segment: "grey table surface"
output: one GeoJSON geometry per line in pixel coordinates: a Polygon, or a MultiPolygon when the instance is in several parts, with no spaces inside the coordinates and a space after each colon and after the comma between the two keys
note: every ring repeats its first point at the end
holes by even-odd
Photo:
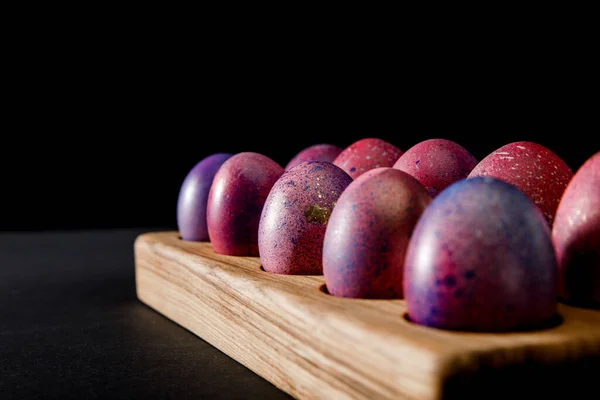
{"type": "Polygon", "coordinates": [[[138,234],[162,229],[144,228],[88,231],[0,232],[0,398],[5,399],[90,399],[99,398],[122,399],[142,398],[147,399],[287,399],[291,397],[203,340],[140,302],[135,294],[133,243],[138,234]]]}

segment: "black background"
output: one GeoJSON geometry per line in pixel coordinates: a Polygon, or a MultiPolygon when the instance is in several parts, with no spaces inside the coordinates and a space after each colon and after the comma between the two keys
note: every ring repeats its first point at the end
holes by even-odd
{"type": "Polygon", "coordinates": [[[82,81],[80,92],[71,81],[58,98],[51,96],[57,88],[53,86],[43,93],[18,126],[13,125],[2,146],[2,196],[0,230],[40,230],[163,226],[176,229],[175,213],[178,191],[187,172],[204,157],[214,152],[256,151],[271,157],[283,166],[301,149],[315,143],[332,143],[344,147],[363,137],[379,137],[405,150],[421,140],[438,137],[455,140],[480,159],[500,146],[516,140],[530,140],[545,145],[564,159],[573,170],[600,148],[597,139],[598,127],[590,105],[564,95],[548,96],[503,93],[502,101],[493,97],[489,91],[468,97],[453,98],[450,89],[424,93],[417,97],[400,95],[398,86],[353,89],[342,85],[319,87],[315,84],[305,87],[296,78],[279,76],[267,83],[248,77],[238,77],[204,91],[202,84],[192,85],[179,76],[170,86],[165,79],[129,87],[125,77],[115,83],[82,81]],[[277,88],[277,80],[288,78],[277,88]]]}
{"type": "MultiPolygon", "coordinates": [[[[532,140],[547,146],[564,159],[574,170],[599,147],[594,147],[593,136],[560,123],[552,129],[541,129],[545,132],[510,131],[509,123],[494,124],[490,122],[461,130],[456,128],[460,121],[448,122],[448,131],[439,123],[426,130],[419,129],[417,117],[410,118],[411,123],[404,127],[400,119],[387,118],[390,127],[371,127],[371,117],[344,115],[353,119],[354,123],[344,122],[329,129],[321,126],[336,125],[325,120],[316,121],[316,117],[304,117],[293,112],[277,116],[279,123],[269,120],[267,115],[243,118],[246,122],[233,124],[230,128],[220,128],[217,121],[205,127],[201,119],[185,128],[171,123],[175,109],[157,117],[154,121],[141,123],[135,133],[122,136],[106,128],[71,130],[72,137],[57,135],[44,136],[41,141],[31,138],[20,146],[35,145],[35,149],[16,152],[16,160],[11,160],[4,169],[5,176],[1,226],[5,230],[38,230],[161,226],[175,228],[176,202],[180,186],[189,169],[204,157],[214,152],[256,151],[269,156],[284,166],[295,153],[308,145],[320,142],[334,143],[343,147],[360,138],[370,136],[383,138],[404,149],[425,138],[440,137],[455,140],[469,150],[479,159],[500,146],[515,140],[532,140]]],[[[101,125],[118,123],[115,118],[108,116],[101,125]]]]}
{"type": "Polygon", "coordinates": [[[20,33],[20,42],[8,41],[15,53],[7,59],[5,121],[0,148],[1,193],[0,200],[0,230],[41,230],[164,226],[174,229],[177,193],[186,173],[202,158],[214,152],[256,151],[265,154],[283,165],[301,149],[315,143],[333,143],[344,147],[363,137],[380,137],[405,150],[423,139],[439,137],[457,141],[480,159],[500,146],[516,140],[532,140],[549,147],[575,169],[598,149],[597,64],[581,35],[571,41],[560,35],[543,39],[533,34],[513,41],[499,34],[484,38],[457,31],[456,35],[404,37],[397,42],[384,25],[367,35],[360,30],[318,32],[305,28],[281,36],[282,26],[273,31],[257,25],[247,30],[210,29],[208,25],[139,19],[133,21],[115,17],[106,21],[78,20],[20,33]]]}

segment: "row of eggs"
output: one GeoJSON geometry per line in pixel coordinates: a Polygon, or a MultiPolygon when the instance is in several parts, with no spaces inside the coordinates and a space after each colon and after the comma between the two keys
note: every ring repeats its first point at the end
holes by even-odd
{"type": "Polygon", "coordinates": [[[264,271],[282,274],[323,274],[329,294],[341,297],[383,299],[404,298],[411,321],[433,327],[479,331],[502,331],[537,325],[555,316],[558,299],[585,304],[600,302],[600,151],[591,156],[575,173],[555,153],[538,143],[522,141],[504,145],[478,162],[462,145],[446,139],[426,139],[405,151],[379,138],[364,138],[344,148],[329,144],[317,144],[300,151],[284,168],[265,155],[252,152],[212,154],[196,164],[183,181],[177,205],[177,223],[182,240],[211,242],[216,253],[238,256],[259,256],[264,271]]]}

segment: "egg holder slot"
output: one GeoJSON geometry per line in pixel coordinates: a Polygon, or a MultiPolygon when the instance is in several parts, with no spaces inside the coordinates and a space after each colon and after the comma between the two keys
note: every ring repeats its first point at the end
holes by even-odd
{"type": "Polygon", "coordinates": [[[263,271],[259,258],[215,254],[209,242],[189,242],[181,240],[177,232],[148,232],[137,237],[134,244],[136,289],[140,301],[199,337],[297,399],[377,399],[504,398],[528,392],[548,399],[594,390],[600,368],[600,310],[579,308],[559,303],[560,323],[538,330],[497,334],[444,331],[411,323],[405,316],[406,308],[403,300],[376,300],[340,298],[327,294],[323,276],[278,275],[263,271]]]}

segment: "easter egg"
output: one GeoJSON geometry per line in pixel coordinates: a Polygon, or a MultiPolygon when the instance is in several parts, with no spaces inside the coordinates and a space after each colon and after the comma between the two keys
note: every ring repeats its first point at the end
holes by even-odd
{"type": "Polygon", "coordinates": [[[461,179],[465,179],[476,165],[478,161],[471,153],[458,143],[447,139],[439,138],[435,138],[422,141],[414,145],[402,154],[392,167],[403,171],[416,178],[428,191],[431,196],[435,197],[438,193],[449,185],[461,179]]]}
{"type": "Polygon", "coordinates": [[[241,256],[258,256],[258,227],[263,206],[271,188],[284,171],[278,163],[263,154],[252,152],[241,152],[230,157],[223,163],[215,175],[209,193],[207,204],[207,225],[209,238],[215,252],[221,254],[241,256]]]}
{"type": "Polygon", "coordinates": [[[559,293],[562,300],[570,303],[587,306],[600,305],[600,152],[597,152],[584,162],[575,174],[567,186],[559,203],[552,228],[552,237],[555,248],[559,270],[559,293]]]}
{"type": "Polygon", "coordinates": [[[358,140],[348,146],[334,159],[333,164],[341,168],[346,172],[354,179],[363,173],[371,169],[381,167],[392,167],[393,165],[402,154],[402,150],[393,144],[379,138],[373,138],[369,137],[358,140]]]}
{"type": "Polygon", "coordinates": [[[405,253],[416,222],[431,199],[427,191],[415,178],[404,172],[390,167],[381,167],[369,170],[354,180],[340,196],[329,220],[323,242],[323,270],[326,286],[329,294],[340,297],[390,299],[402,297],[402,282],[405,253]]]}
{"type": "Polygon", "coordinates": [[[288,170],[276,181],[266,199],[260,220],[258,235],[260,259],[264,270],[272,273],[296,275],[322,275],[322,255],[323,239],[329,218],[339,196],[352,180],[346,172],[329,162],[311,161],[302,163],[288,170]]]}
{"type": "Polygon", "coordinates": [[[285,167],[285,171],[305,161],[322,161],[333,162],[335,159],[343,149],[336,145],[328,143],[319,143],[307,147],[300,151],[291,159],[285,167]]]}
{"type": "Polygon", "coordinates": [[[415,323],[431,327],[453,330],[478,331],[508,331],[528,329],[541,326],[555,317],[557,309],[557,264],[552,243],[550,228],[541,211],[528,196],[511,184],[496,178],[476,177],[455,182],[437,195],[422,214],[413,232],[406,254],[403,286],[408,318],[415,323]]]}
{"type": "Polygon", "coordinates": [[[497,178],[512,184],[529,196],[537,206],[541,209],[550,225],[552,225],[558,204],[565,189],[573,174],[569,166],[556,154],[547,148],[537,143],[525,141],[520,141],[504,145],[486,156],[473,169],[467,178],[485,176],[497,178]]]}
{"type": "Polygon", "coordinates": [[[201,160],[189,171],[184,179],[180,189],[177,202],[176,215],[178,230],[180,235],[183,240],[194,241],[208,241],[209,239],[206,217],[207,204],[209,191],[216,173],[219,168],[232,154],[226,153],[216,153],[206,157],[201,160]]]}

